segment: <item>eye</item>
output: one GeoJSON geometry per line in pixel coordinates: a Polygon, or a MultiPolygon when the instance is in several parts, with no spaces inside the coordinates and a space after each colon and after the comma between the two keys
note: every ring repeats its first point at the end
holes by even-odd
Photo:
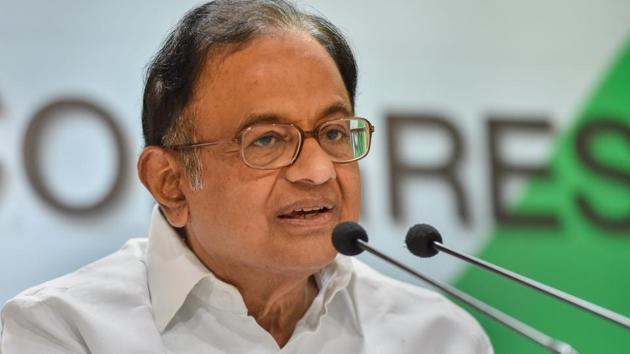
{"type": "Polygon", "coordinates": [[[259,137],[252,141],[250,145],[257,147],[268,147],[273,145],[277,143],[282,140],[283,140],[281,136],[274,132],[269,132],[259,137]]]}
{"type": "Polygon", "coordinates": [[[340,141],[346,139],[348,136],[347,130],[344,126],[332,125],[334,126],[329,126],[324,129],[323,134],[325,138],[329,141],[334,142],[340,141]]]}

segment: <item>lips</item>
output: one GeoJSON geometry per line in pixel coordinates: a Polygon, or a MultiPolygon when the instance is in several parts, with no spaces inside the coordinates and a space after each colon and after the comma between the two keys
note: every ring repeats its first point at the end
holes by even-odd
{"type": "Polygon", "coordinates": [[[318,201],[301,201],[295,202],[285,207],[283,207],[277,215],[278,218],[288,220],[312,219],[323,215],[330,214],[334,210],[335,206],[331,201],[325,200],[320,200],[318,201]]]}
{"type": "Polygon", "coordinates": [[[306,208],[302,208],[294,210],[288,213],[279,215],[278,217],[284,219],[305,219],[317,216],[320,214],[329,212],[333,209],[331,207],[323,206],[322,207],[306,208]]]}

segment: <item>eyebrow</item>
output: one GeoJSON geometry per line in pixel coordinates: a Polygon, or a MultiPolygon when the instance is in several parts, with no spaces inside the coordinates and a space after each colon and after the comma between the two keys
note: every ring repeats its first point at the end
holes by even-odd
{"type": "MultiPolygon", "coordinates": [[[[246,116],[246,117],[239,125],[236,131],[238,134],[244,129],[252,125],[264,123],[280,123],[291,124],[290,120],[283,116],[275,113],[255,113],[246,116]]],[[[318,120],[340,113],[346,116],[352,116],[352,111],[346,103],[340,101],[332,104],[319,113],[317,121],[318,120]]]]}

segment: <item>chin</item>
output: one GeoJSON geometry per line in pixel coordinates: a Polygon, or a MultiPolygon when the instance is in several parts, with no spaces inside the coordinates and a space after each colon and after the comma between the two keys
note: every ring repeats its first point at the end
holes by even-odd
{"type": "MultiPolygon", "coordinates": [[[[337,253],[332,244],[328,245],[322,245],[318,247],[312,247],[306,248],[297,253],[282,260],[287,268],[300,272],[307,272],[310,274],[315,273],[333,261],[336,257],[337,253]]],[[[286,267],[281,266],[282,268],[286,267]]]]}

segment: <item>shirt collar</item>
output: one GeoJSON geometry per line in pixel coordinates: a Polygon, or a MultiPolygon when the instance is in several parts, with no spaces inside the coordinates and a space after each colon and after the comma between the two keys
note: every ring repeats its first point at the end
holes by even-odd
{"type": "MultiPolygon", "coordinates": [[[[147,269],[148,283],[155,320],[159,331],[163,332],[169,323],[186,300],[197,284],[204,280],[211,289],[223,289],[225,293],[230,293],[242,300],[236,288],[216,278],[188,247],[184,241],[168,223],[156,204],[153,210],[151,218],[147,256],[147,269]]],[[[347,287],[353,276],[353,267],[351,259],[340,254],[337,258],[314,276],[319,289],[318,294],[302,321],[312,330],[318,328],[321,318],[326,315],[328,305],[339,292],[347,287]]],[[[359,325],[354,303],[347,304],[353,317],[355,325],[359,325]]]]}
{"type": "Polygon", "coordinates": [[[147,255],[148,283],[155,320],[160,332],[162,332],[184,302],[189,293],[198,282],[211,274],[163,217],[158,206],[155,206],[152,213],[149,234],[149,238],[147,255]]]}
{"type": "Polygon", "coordinates": [[[352,317],[353,323],[359,332],[361,332],[359,319],[354,302],[346,290],[353,277],[353,265],[350,258],[339,254],[336,259],[314,275],[319,289],[318,293],[313,302],[301,321],[305,325],[307,330],[317,330],[322,320],[328,313],[328,307],[335,297],[342,297],[340,301],[344,301],[346,308],[352,317]],[[337,294],[342,293],[342,295],[337,294]]]}

